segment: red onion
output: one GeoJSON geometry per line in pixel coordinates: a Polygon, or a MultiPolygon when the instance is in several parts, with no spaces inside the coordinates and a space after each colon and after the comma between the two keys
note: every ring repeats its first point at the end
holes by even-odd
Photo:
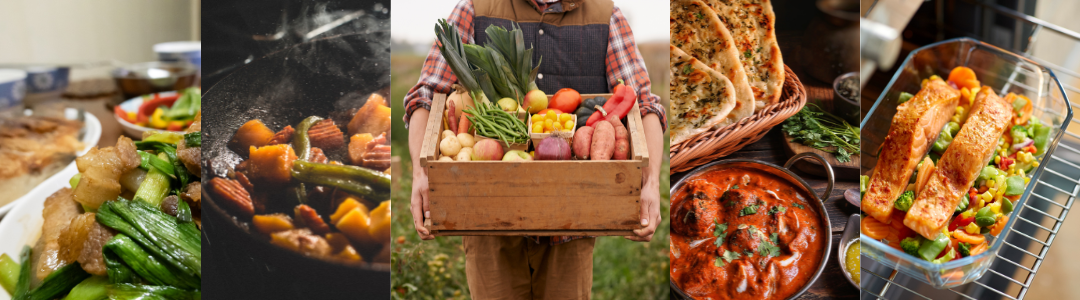
{"type": "Polygon", "coordinates": [[[566,140],[556,134],[551,134],[551,135],[541,140],[536,146],[536,160],[570,160],[572,155],[570,146],[566,140]]]}
{"type": "Polygon", "coordinates": [[[1017,151],[1026,147],[1033,144],[1035,140],[1031,139],[1027,139],[1027,141],[1015,144],[1012,145],[1011,150],[1013,151],[1017,151]]]}

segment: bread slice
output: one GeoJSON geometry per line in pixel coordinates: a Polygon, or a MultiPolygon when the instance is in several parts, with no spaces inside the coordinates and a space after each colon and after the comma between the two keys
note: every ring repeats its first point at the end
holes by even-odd
{"type": "Polygon", "coordinates": [[[738,55],[757,103],[758,108],[777,102],[781,94],[785,74],[781,52],[778,46],[774,28],[775,15],[769,0],[708,0],[708,5],[715,10],[719,18],[730,32],[738,51],[738,55]]]}
{"type": "MultiPolygon", "coordinates": [[[[751,87],[748,82],[746,74],[739,59],[739,54],[731,35],[713,10],[705,3],[699,0],[673,0],[670,5],[670,38],[671,44],[696,58],[709,67],[719,72],[729,79],[733,85],[736,101],[731,113],[719,123],[713,126],[721,127],[735,123],[753,113],[756,105],[751,87]]],[[[673,119],[680,118],[677,114],[673,119]]]]}
{"type": "Polygon", "coordinates": [[[671,103],[672,118],[669,118],[669,129],[671,133],[671,144],[677,144],[699,133],[706,131],[727,119],[736,104],[735,88],[727,77],[671,44],[670,49],[670,66],[671,78],[669,88],[671,103]]]}

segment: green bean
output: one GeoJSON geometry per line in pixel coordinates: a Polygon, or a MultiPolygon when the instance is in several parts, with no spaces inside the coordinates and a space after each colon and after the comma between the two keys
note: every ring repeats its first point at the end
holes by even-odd
{"type": "Polygon", "coordinates": [[[298,126],[293,137],[293,147],[295,148],[298,158],[305,161],[309,160],[311,155],[311,148],[308,130],[316,123],[323,120],[323,118],[316,116],[310,116],[302,121],[298,126]]]}
{"type": "Polygon", "coordinates": [[[293,166],[293,170],[309,173],[314,176],[333,177],[337,177],[360,181],[370,185],[375,188],[390,190],[391,180],[389,175],[385,173],[361,167],[344,165],[338,165],[299,161],[294,161],[293,166]]]}
{"type": "Polygon", "coordinates": [[[355,180],[342,178],[319,176],[311,174],[308,172],[300,172],[295,169],[291,171],[292,177],[300,181],[322,186],[335,187],[344,190],[361,197],[367,201],[370,206],[376,204],[380,201],[389,198],[389,192],[376,191],[370,186],[355,180]]]}

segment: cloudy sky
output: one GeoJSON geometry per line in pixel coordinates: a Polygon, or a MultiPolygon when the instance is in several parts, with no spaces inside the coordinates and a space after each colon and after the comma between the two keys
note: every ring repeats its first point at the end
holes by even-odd
{"type": "MultiPolygon", "coordinates": [[[[399,41],[403,40],[413,44],[422,44],[429,45],[435,40],[434,27],[438,19],[448,17],[450,12],[459,1],[453,0],[392,0],[391,5],[392,38],[399,41]]],[[[668,40],[668,19],[663,18],[668,16],[669,9],[667,1],[644,0],[614,0],[616,6],[620,8],[627,19],[638,42],[664,41],[668,40]]]]}

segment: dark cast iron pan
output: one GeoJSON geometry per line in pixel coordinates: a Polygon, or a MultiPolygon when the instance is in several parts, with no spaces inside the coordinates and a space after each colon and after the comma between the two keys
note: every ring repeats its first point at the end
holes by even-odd
{"type": "MultiPolygon", "coordinates": [[[[371,93],[381,92],[385,95],[390,83],[390,47],[388,32],[342,35],[312,41],[278,51],[250,62],[209,89],[203,96],[202,124],[203,142],[203,178],[208,180],[223,175],[242,158],[226,147],[236,130],[249,119],[260,119],[275,131],[289,124],[294,126],[308,116],[334,117],[339,124],[349,121],[340,118],[364,104],[371,93]]],[[[205,187],[203,194],[203,273],[203,294],[216,299],[347,299],[384,297],[390,285],[390,263],[372,263],[361,265],[346,265],[308,257],[271,244],[263,238],[249,233],[250,220],[238,219],[219,205],[205,187]]]]}

